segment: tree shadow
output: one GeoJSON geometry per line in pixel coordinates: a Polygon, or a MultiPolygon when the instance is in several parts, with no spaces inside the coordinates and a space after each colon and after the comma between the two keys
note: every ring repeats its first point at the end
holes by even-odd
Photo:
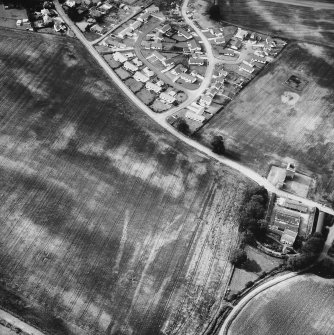
{"type": "Polygon", "coordinates": [[[262,269],[258,263],[254,260],[252,260],[249,259],[242,265],[242,269],[248,272],[251,272],[256,273],[261,272],[262,269]]]}

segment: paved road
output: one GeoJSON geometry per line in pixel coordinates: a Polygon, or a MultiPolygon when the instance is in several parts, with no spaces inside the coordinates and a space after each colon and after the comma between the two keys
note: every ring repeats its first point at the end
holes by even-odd
{"type": "Polygon", "coordinates": [[[329,9],[334,10],[334,3],[328,3],[320,1],[315,1],[317,0],[312,1],[292,0],[263,0],[261,1],[268,2],[277,3],[293,5],[297,6],[308,7],[316,9],[329,9]]]}
{"type": "MultiPolygon", "coordinates": [[[[300,201],[302,204],[313,207],[317,207],[321,210],[334,216],[334,210],[309,199],[304,198],[276,189],[268,180],[249,168],[230,159],[214,154],[210,149],[186,136],[180,133],[174,128],[166,122],[166,115],[170,115],[179,109],[184,108],[185,103],[171,110],[167,113],[160,114],[156,114],[132,93],[132,92],[120,79],[112,70],[103,58],[85,38],[81,32],[67,16],[64,12],[58,1],[54,3],[59,14],[69,26],[78,38],[107,74],[115,83],[128,97],[131,101],[151,118],[173,135],[185,143],[194,148],[206,156],[208,156],[223,164],[232,168],[258,184],[265,187],[270,192],[275,192],[278,196],[287,197],[293,200],[300,201]]],[[[212,73],[212,68],[207,68],[207,77],[212,73]]],[[[204,37],[205,44],[207,47],[208,42],[204,37]]],[[[199,28],[195,27],[195,31],[198,33],[199,28]]],[[[183,13],[185,12],[185,8],[183,4],[183,13]]],[[[207,51],[210,53],[210,46],[207,51]]],[[[186,4],[189,2],[186,0],[186,4]]]]}
{"type": "Polygon", "coordinates": [[[235,305],[233,309],[224,321],[224,322],[220,330],[219,335],[226,335],[228,334],[228,330],[230,326],[233,321],[242,310],[250,301],[252,299],[256,296],[261,293],[265,290],[273,286],[286,280],[288,280],[298,275],[298,273],[293,272],[276,278],[268,282],[267,282],[251,291],[245,297],[241,299],[237,305],[235,305]]]}

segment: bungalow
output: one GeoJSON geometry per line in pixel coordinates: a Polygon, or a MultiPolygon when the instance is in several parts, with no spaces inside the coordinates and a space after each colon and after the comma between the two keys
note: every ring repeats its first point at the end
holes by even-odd
{"type": "Polygon", "coordinates": [[[254,68],[251,66],[247,64],[243,63],[240,65],[240,70],[242,70],[251,74],[252,73],[254,72],[254,68]]]}
{"type": "Polygon", "coordinates": [[[185,82],[194,83],[197,79],[197,78],[186,73],[181,73],[180,76],[180,78],[184,80],[185,82]]]}
{"type": "Polygon", "coordinates": [[[135,57],[132,61],[135,65],[139,67],[143,65],[142,61],[139,60],[137,56],[136,59],[135,57]]]}
{"type": "Polygon", "coordinates": [[[135,30],[141,27],[142,23],[142,22],[136,20],[135,22],[131,23],[131,25],[130,25],[132,30],[135,30]]]}
{"type": "Polygon", "coordinates": [[[120,48],[125,48],[126,46],[126,45],[115,40],[111,37],[109,37],[103,41],[102,44],[107,45],[105,46],[120,48]]]}
{"type": "Polygon", "coordinates": [[[135,19],[141,22],[147,22],[149,17],[150,17],[150,13],[147,12],[143,13],[142,13],[135,19]]]}
{"type": "Polygon", "coordinates": [[[125,38],[123,37],[127,36],[125,35],[132,36],[132,31],[133,31],[131,27],[129,27],[131,26],[127,27],[120,31],[117,35],[119,37],[123,39],[125,38]]]}
{"type": "Polygon", "coordinates": [[[155,91],[153,92],[158,93],[160,92],[162,88],[160,86],[153,83],[149,81],[147,83],[146,81],[146,86],[144,86],[148,89],[146,90],[155,91]]]}
{"type": "Polygon", "coordinates": [[[159,96],[161,100],[166,101],[168,103],[172,103],[176,100],[175,97],[172,96],[166,93],[162,92],[159,96]]]}
{"type": "Polygon", "coordinates": [[[187,39],[187,40],[192,38],[193,36],[187,31],[182,28],[178,28],[178,35],[181,36],[182,36],[187,39]]]}
{"type": "Polygon", "coordinates": [[[256,62],[264,64],[266,63],[266,59],[262,57],[254,56],[253,55],[251,61],[254,62],[256,62]]]}
{"type": "Polygon", "coordinates": [[[214,39],[215,44],[219,45],[220,44],[224,44],[226,42],[224,37],[219,37],[214,39]]]}
{"type": "Polygon", "coordinates": [[[238,28],[238,30],[235,36],[235,38],[237,38],[241,40],[241,41],[245,39],[244,38],[247,36],[248,32],[247,31],[240,28],[238,28]]]}
{"type": "Polygon", "coordinates": [[[164,39],[163,35],[159,30],[153,37],[154,40],[157,40],[162,41],[164,39]]]}
{"type": "Polygon", "coordinates": [[[204,59],[200,58],[196,58],[190,57],[188,61],[188,64],[191,65],[204,65],[204,59]]]}
{"type": "Polygon", "coordinates": [[[212,35],[219,36],[223,36],[223,31],[219,28],[212,28],[209,30],[212,35]]]}
{"type": "Polygon", "coordinates": [[[221,76],[217,77],[215,82],[217,83],[217,82],[221,84],[224,84],[225,80],[225,77],[224,76],[221,76]]]}
{"type": "Polygon", "coordinates": [[[133,77],[136,81],[143,82],[143,83],[148,82],[149,78],[146,75],[139,71],[137,71],[134,75],[134,77],[133,77]]]}
{"type": "Polygon", "coordinates": [[[239,50],[242,46],[242,44],[241,40],[237,39],[239,40],[232,40],[231,43],[231,48],[235,50],[239,50]]]}
{"type": "Polygon", "coordinates": [[[224,49],[221,51],[219,51],[219,53],[225,55],[225,56],[229,56],[233,57],[235,54],[236,53],[232,50],[228,49],[224,49]]]}
{"type": "Polygon", "coordinates": [[[153,57],[162,62],[163,61],[167,58],[161,54],[157,51],[154,51],[149,57],[146,58],[148,59],[153,57]]]}
{"type": "Polygon", "coordinates": [[[217,94],[219,90],[215,87],[211,87],[206,93],[206,95],[212,98],[214,98],[216,94],[217,94]]]}
{"type": "Polygon", "coordinates": [[[217,89],[217,94],[218,92],[224,85],[222,82],[216,81],[213,85],[212,87],[216,89],[217,89]]]}
{"type": "Polygon", "coordinates": [[[146,49],[150,49],[151,47],[151,43],[147,41],[143,40],[141,43],[142,47],[144,47],[146,49]]]}
{"type": "Polygon", "coordinates": [[[145,12],[150,13],[155,13],[159,12],[159,7],[158,7],[154,5],[151,6],[145,9],[145,12]]]}
{"type": "Polygon", "coordinates": [[[186,118],[199,122],[203,123],[205,121],[205,117],[202,115],[197,114],[191,111],[187,111],[185,115],[186,118]]]}
{"type": "Polygon", "coordinates": [[[152,42],[150,46],[151,49],[160,50],[162,50],[162,43],[160,42],[152,42]]]}
{"type": "Polygon", "coordinates": [[[202,115],[204,112],[205,107],[204,109],[204,107],[197,104],[197,103],[194,102],[188,106],[187,105],[187,109],[191,110],[193,112],[199,115],[202,115]]]}
{"type": "Polygon", "coordinates": [[[146,66],[143,70],[144,74],[148,76],[149,77],[155,76],[154,75],[154,71],[151,70],[147,67],[146,66]]]}
{"type": "Polygon", "coordinates": [[[167,67],[171,67],[175,65],[175,64],[174,60],[170,58],[171,59],[167,59],[163,61],[162,60],[163,65],[167,67]]]}
{"type": "Polygon", "coordinates": [[[132,63],[128,61],[125,61],[123,65],[125,69],[130,71],[134,72],[138,71],[138,67],[132,63]]]}
{"type": "Polygon", "coordinates": [[[164,34],[170,30],[171,30],[172,27],[168,24],[166,24],[161,28],[159,28],[159,31],[163,34],[164,34]]]}
{"type": "Polygon", "coordinates": [[[206,95],[205,95],[201,97],[199,103],[202,106],[209,106],[212,102],[212,98],[210,96],[206,95]]]}
{"type": "Polygon", "coordinates": [[[113,5],[106,2],[106,3],[101,4],[98,8],[98,9],[103,11],[103,12],[107,13],[112,9],[113,5]]]}
{"type": "Polygon", "coordinates": [[[179,75],[182,73],[183,73],[187,72],[187,68],[185,68],[182,64],[178,64],[171,72],[172,74],[179,75]]]}
{"type": "Polygon", "coordinates": [[[201,49],[200,45],[199,47],[198,45],[194,39],[192,40],[187,42],[189,49],[191,52],[198,51],[202,50],[201,49]]]}
{"type": "Polygon", "coordinates": [[[119,62],[123,63],[127,61],[127,57],[125,57],[122,53],[118,52],[115,52],[113,55],[114,60],[119,62]]]}

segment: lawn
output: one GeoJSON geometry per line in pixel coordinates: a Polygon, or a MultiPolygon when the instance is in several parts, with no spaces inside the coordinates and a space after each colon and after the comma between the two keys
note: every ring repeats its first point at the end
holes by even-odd
{"type": "Polygon", "coordinates": [[[250,182],[227,168],[203,156],[170,135],[129,102],[128,98],[105,76],[95,61],[78,41],[55,36],[14,31],[0,30],[0,105],[0,198],[0,305],[55,335],[143,334],[176,334],[202,333],[213,315],[217,313],[230,273],[229,253],[236,243],[238,232],[238,215],[244,194],[250,182]]]}
{"type": "Polygon", "coordinates": [[[242,25],[252,30],[270,34],[274,34],[286,38],[318,43],[334,46],[334,10],[314,10],[313,8],[256,0],[243,0],[235,1],[219,0],[222,15],[222,19],[230,23],[242,25]]]}
{"type": "Polygon", "coordinates": [[[271,335],[292,334],[296,335],[315,334],[333,334],[334,330],[333,314],[330,312],[334,307],[334,302],[332,298],[332,293],[334,289],[333,280],[325,279],[312,275],[298,276],[273,286],[254,297],[241,311],[236,317],[229,328],[227,334],[230,335],[240,334],[257,335],[271,335]]]}
{"type": "Polygon", "coordinates": [[[145,85],[141,82],[139,82],[132,78],[127,79],[124,83],[131,89],[131,91],[135,93],[142,89],[142,87],[145,85]]]}
{"type": "Polygon", "coordinates": [[[313,172],[317,180],[317,188],[314,196],[316,200],[324,196],[330,200],[334,199],[333,189],[334,183],[332,176],[334,160],[334,135],[333,131],[334,117],[332,112],[334,81],[334,69],[331,64],[334,58],[334,50],[307,44],[292,43],[283,52],[276,61],[268,66],[232,100],[230,104],[200,131],[207,144],[212,135],[218,133],[224,135],[231,149],[238,153],[242,161],[266,177],[271,164],[280,164],[292,160],[296,162],[298,170],[312,176],[313,172]],[[283,83],[293,74],[308,80],[308,84],[303,91],[294,91],[283,83]]]}
{"type": "Polygon", "coordinates": [[[157,97],[156,93],[149,91],[145,88],[144,88],[137,93],[136,94],[139,99],[144,102],[147,106],[151,104],[157,97]]]}

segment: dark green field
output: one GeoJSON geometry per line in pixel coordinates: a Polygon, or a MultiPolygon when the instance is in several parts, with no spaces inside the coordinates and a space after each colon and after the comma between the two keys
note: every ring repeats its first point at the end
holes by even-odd
{"type": "Polygon", "coordinates": [[[231,269],[228,256],[237,239],[237,216],[243,193],[249,184],[245,179],[200,155],[173,138],[127,101],[126,97],[109,81],[82,46],[73,40],[38,34],[0,30],[0,128],[0,270],[0,304],[45,329],[54,335],[79,334],[144,334],[148,335],[201,333],[217,310],[231,269]]]}
{"type": "MultiPolygon", "coordinates": [[[[279,3],[269,2],[261,0],[219,0],[222,19],[237,25],[242,25],[252,30],[277,35],[282,37],[321,44],[325,46],[334,46],[334,10],[320,9],[279,3]]],[[[296,0],[295,3],[299,2],[296,0]]],[[[316,1],[311,2],[316,3],[316,1]]]]}

